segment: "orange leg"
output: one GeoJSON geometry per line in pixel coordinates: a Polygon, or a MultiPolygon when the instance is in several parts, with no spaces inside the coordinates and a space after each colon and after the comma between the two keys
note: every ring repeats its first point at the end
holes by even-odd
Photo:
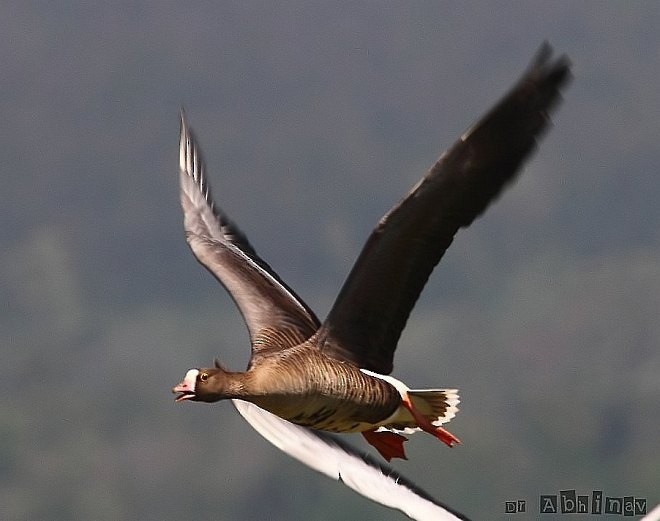
{"type": "Polygon", "coordinates": [[[435,437],[446,444],[450,447],[453,447],[453,444],[460,444],[460,440],[443,428],[442,427],[433,425],[429,420],[416,410],[409,397],[407,395],[402,398],[402,403],[410,412],[421,429],[435,437]]]}
{"type": "Polygon", "coordinates": [[[368,443],[375,447],[378,451],[388,462],[393,458],[407,459],[403,445],[407,438],[401,435],[387,431],[376,432],[375,430],[369,430],[367,431],[363,431],[362,434],[368,443]]]}

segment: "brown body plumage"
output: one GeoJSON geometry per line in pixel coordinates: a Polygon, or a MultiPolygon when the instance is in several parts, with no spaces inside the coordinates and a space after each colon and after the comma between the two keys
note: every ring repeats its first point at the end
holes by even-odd
{"type": "Polygon", "coordinates": [[[398,390],[385,381],[369,376],[351,364],[333,359],[313,350],[303,344],[277,353],[273,356],[260,356],[253,363],[250,369],[244,374],[249,396],[241,397],[279,416],[300,425],[333,432],[359,432],[370,429],[392,415],[402,402],[398,390]]]}

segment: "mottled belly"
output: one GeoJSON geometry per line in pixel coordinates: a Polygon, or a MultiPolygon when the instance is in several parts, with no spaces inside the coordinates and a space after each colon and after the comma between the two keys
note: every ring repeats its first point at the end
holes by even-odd
{"type": "Polygon", "coordinates": [[[370,428],[370,423],[366,420],[365,415],[361,414],[352,404],[327,404],[315,406],[308,405],[301,411],[290,417],[286,418],[293,423],[320,430],[339,433],[359,432],[370,428]]]}
{"type": "Polygon", "coordinates": [[[399,405],[396,401],[375,406],[369,404],[319,395],[289,396],[269,396],[255,402],[270,412],[296,424],[320,430],[337,433],[360,432],[371,429],[380,422],[390,416],[399,405]]]}

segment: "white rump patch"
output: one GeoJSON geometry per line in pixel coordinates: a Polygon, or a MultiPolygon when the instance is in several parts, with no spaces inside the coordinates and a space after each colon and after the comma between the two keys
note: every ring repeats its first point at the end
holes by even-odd
{"type": "MultiPolygon", "coordinates": [[[[455,417],[459,409],[457,406],[460,401],[457,389],[411,389],[405,384],[399,380],[388,375],[383,375],[364,369],[359,369],[365,374],[385,381],[394,386],[403,398],[411,399],[413,402],[418,399],[423,399],[424,394],[432,395],[438,393],[442,393],[444,399],[442,400],[446,407],[444,414],[430,421],[435,426],[440,426],[448,422],[455,417]]],[[[409,411],[403,407],[399,407],[390,417],[382,421],[380,426],[377,430],[377,432],[387,431],[406,434],[412,434],[422,430],[418,427],[407,427],[400,429],[384,426],[392,424],[413,422],[409,411]]]]}
{"type": "Polygon", "coordinates": [[[388,375],[384,375],[373,372],[366,369],[360,369],[361,372],[368,375],[385,381],[389,383],[397,389],[402,397],[406,397],[407,391],[410,389],[404,383],[397,379],[388,375]]]}

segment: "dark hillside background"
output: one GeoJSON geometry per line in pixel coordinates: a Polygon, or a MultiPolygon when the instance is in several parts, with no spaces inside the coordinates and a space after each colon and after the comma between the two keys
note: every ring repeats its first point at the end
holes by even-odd
{"type": "Polygon", "coordinates": [[[258,436],[229,405],[175,404],[169,390],[191,366],[208,365],[216,355],[234,369],[243,369],[249,353],[243,321],[220,286],[194,261],[183,238],[177,179],[179,109],[183,105],[203,147],[216,200],[243,229],[261,255],[323,318],[375,221],[413,185],[453,141],[515,82],[544,39],[572,59],[575,77],[551,131],[519,181],[473,228],[460,234],[419,300],[399,347],[395,375],[414,386],[457,386],[462,392],[461,412],[450,428],[464,443],[452,451],[425,435],[408,442],[410,460],[395,467],[438,498],[480,521],[504,518],[504,501],[526,499],[528,512],[514,519],[534,519],[540,495],[572,489],[647,498],[650,505],[660,502],[660,55],[660,4],[585,2],[331,2],[107,3],[15,1],[0,6],[0,161],[3,185],[0,194],[0,344],[0,518],[4,520],[396,520],[404,517],[362,498],[293,461],[258,436]]]}

